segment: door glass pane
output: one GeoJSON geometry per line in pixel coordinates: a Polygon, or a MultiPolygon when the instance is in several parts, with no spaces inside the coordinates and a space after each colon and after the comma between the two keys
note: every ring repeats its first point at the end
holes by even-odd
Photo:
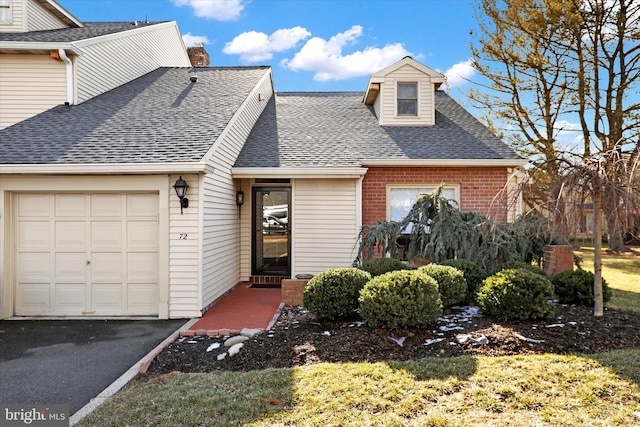
{"type": "Polygon", "coordinates": [[[290,190],[286,188],[254,188],[254,210],[253,215],[254,227],[253,264],[254,275],[279,275],[288,276],[290,272],[289,253],[290,249],[289,236],[289,200],[290,190]]]}

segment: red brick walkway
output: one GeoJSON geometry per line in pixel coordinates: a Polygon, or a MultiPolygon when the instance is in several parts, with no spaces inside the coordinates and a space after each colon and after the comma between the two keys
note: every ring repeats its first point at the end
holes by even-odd
{"type": "Polygon", "coordinates": [[[281,289],[277,288],[273,289],[250,288],[250,283],[240,283],[235,287],[204,314],[202,318],[189,328],[193,330],[218,330],[222,329],[239,330],[246,328],[256,328],[267,329],[277,312],[281,302],[281,289]]]}

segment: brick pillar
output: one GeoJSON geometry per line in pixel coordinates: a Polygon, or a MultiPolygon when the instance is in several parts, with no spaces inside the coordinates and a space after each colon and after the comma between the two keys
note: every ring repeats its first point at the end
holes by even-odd
{"type": "Polygon", "coordinates": [[[545,247],[544,262],[544,269],[547,275],[550,276],[558,272],[569,270],[573,270],[574,266],[574,259],[572,247],[568,245],[550,245],[545,247]]]}
{"type": "Polygon", "coordinates": [[[210,64],[210,57],[208,53],[205,48],[203,43],[195,43],[195,45],[186,49],[192,66],[195,67],[208,67],[210,64]]]}
{"type": "Polygon", "coordinates": [[[304,288],[312,276],[310,275],[297,275],[295,279],[283,279],[281,283],[281,288],[282,302],[284,302],[286,306],[298,306],[303,304],[303,294],[304,288]]]}

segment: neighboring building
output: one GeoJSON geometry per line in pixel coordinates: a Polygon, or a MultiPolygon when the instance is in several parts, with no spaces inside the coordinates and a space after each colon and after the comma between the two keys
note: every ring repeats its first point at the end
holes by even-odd
{"type": "Polygon", "coordinates": [[[82,23],[53,0],[1,0],[0,5],[0,129],[4,128],[60,104],[78,104],[161,67],[189,67],[190,63],[176,22],[147,23],[138,21],[82,23]]]}
{"type": "Polygon", "coordinates": [[[401,215],[418,194],[445,182],[447,195],[457,201],[463,210],[477,210],[502,220],[518,213],[509,211],[508,198],[522,160],[444,92],[437,91],[445,77],[408,57],[373,75],[364,93],[274,93],[270,67],[161,67],[77,105],[59,105],[0,131],[0,318],[37,315],[88,316],[148,315],[163,318],[197,317],[240,281],[273,282],[302,273],[315,274],[328,268],[348,266],[354,260],[360,226],[401,215]],[[182,205],[172,187],[185,180],[189,205],[182,205]]]}

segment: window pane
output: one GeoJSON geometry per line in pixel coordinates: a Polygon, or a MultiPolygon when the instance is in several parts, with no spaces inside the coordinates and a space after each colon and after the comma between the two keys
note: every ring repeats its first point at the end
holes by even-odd
{"type": "Polygon", "coordinates": [[[398,115],[416,115],[416,101],[414,100],[398,100],[398,115]]]}
{"type": "MultiPolygon", "coordinates": [[[[435,189],[435,187],[425,187],[419,188],[392,188],[390,191],[389,203],[390,209],[390,220],[399,221],[405,218],[415,203],[418,197],[423,194],[431,194],[435,189]]],[[[454,188],[443,188],[442,196],[450,200],[455,201],[455,192],[454,188]]]]}
{"type": "Polygon", "coordinates": [[[405,98],[416,99],[417,97],[417,83],[398,83],[398,99],[407,99],[405,98]]]}

